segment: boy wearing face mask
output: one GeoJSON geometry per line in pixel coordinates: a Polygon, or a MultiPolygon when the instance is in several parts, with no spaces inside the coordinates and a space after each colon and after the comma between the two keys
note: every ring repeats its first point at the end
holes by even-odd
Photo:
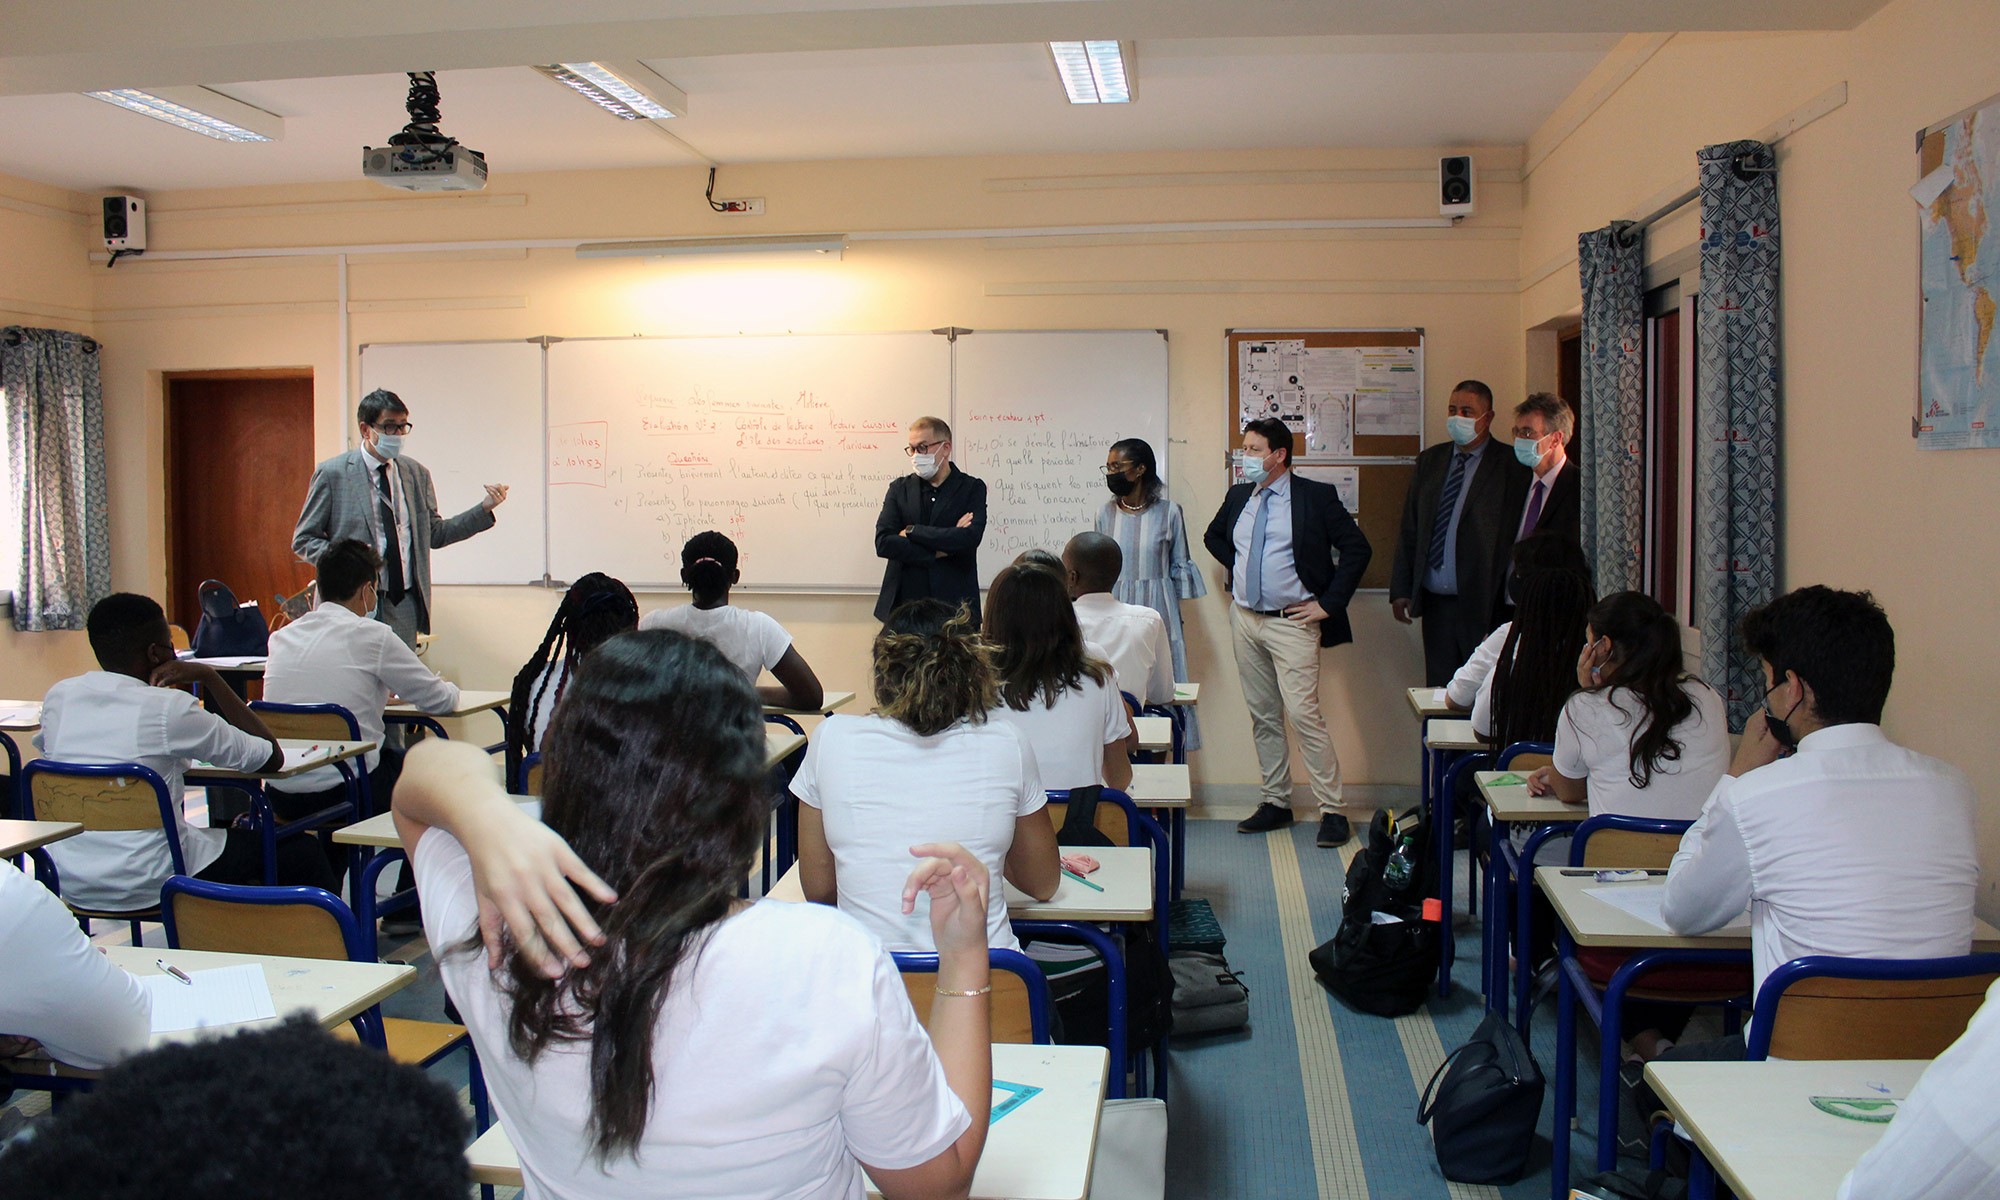
{"type": "Polygon", "coordinates": [[[1514,458],[1530,473],[1514,477],[1506,511],[1514,515],[1514,537],[1516,541],[1538,531],[1554,531],[1575,538],[1580,537],[1581,490],[1579,472],[1568,465],[1566,451],[1575,433],[1574,415],[1568,405],[1551,393],[1534,393],[1515,408],[1512,430],[1514,458]]]}
{"type": "MultiPolygon", "coordinates": [[[[1970,951],[1979,868],[1975,853],[1974,796],[1967,777],[1953,766],[1889,742],[1879,725],[1894,666],[1893,631],[1871,595],[1810,585],[1751,612],[1741,625],[1742,642],[1761,660],[1766,688],[1762,709],[1750,716],[1733,762],[1682,841],[1665,885],[1663,916],[1673,930],[1688,935],[1717,929],[1750,908],[1755,984],[1785,961],[1809,955],[1909,959],[1964,955],[1970,951]]],[[[1662,1058],[1742,1058],[1743,1039],[1676,1047],[1662,1058]]]]}
{"type": "Polygon", "coordinates": [[[951,461],[952,435],[949,425],[938,417],[921,417],[908,428],[906,448],[911,471],[889,483],[875,529],[875,553],[887,562],[874,616],[881,622],[902,603],[931,597],[952,605],[968,605],[975,626],[982,620],[975,557],[986,526],[987,491],[984,482],[955,468],[951,461]]]}

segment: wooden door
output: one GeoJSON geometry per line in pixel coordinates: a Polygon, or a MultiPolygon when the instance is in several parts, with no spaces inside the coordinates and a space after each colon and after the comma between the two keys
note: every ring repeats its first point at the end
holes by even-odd
{"type": "Polygon", "coordinates": [[[309,371],[240,371],[168,375],[166,383],[168,534],[167,574],[169,619],[193,632],[199,620],[198,589],[206,578],[227,582],[240,602],[255,600],[267,621],[276,610],[276,596],[294,594],[313,579],[313,568],[297,560],[289,545],[312,473],[312,377],[309,371]]]}

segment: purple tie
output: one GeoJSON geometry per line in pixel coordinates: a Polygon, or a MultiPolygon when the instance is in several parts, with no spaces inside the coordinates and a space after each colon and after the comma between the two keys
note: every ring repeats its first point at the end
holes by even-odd
{"type": "Polygon", "coordinates": [[[1535,484],[1525,515],[1520,536],[1525,536],[1534,532],[1537,521],[1541,513],[1546,487],[1545,482],[1538,480],[1535,484]]]}

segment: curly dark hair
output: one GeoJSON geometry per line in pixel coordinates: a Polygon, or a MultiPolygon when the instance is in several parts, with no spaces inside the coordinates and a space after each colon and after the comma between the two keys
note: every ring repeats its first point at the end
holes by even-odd
{"type": "Polygon", "coordinates": [[[966,606],[953,607],[931,597],[907,602],[893,611],[872,645],[872,680],[879,714],[895,720],[922,736],[934,736],[965,718],[980,724],[997,701],[997,686],[989,648],[981,639],[966,606]]]}
{"type": "Polygon", "coordinates": [[[158,1047],[109,1070],[92,1092],[74,1098],[0,1157],[7,1194],[49,1200],[261,1200],[431,1200],[465,1196],[472,1181],[464,1154],[471,1127],[456,1095],[443,1083],[372,1048],[340,1042],[302,1015],[281,1023],[217,1039],[158,1047]]]}

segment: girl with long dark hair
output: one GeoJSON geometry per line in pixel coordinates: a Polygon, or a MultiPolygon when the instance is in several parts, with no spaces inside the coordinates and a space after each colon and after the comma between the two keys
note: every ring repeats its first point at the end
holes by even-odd
{"type": "MultiPolygon", "coordinates": [[[[1112,594],[1122,602],[1149,607],[1160,613],[1167,627],[1176,681],[1189,682],[1180,601],[1204,597],[1208,591],[1202,573],[1191,559],[1182,507],[1170,499],[1152,446],[1143,439],[1126,437],[1109,448],[1104,477],[1111,494],[1096,518],[1094,531],[1112,537],[1119,545],[1123,564],[1112,594]]],[[[1197,712],[1189,707],[1184,710],[1186,748],[1192,750],[1201,745],[1197,712]]]]}
{"type": "Polygon", "coordinates": [[[859,1197],[863,1166],[886,1198],[963,1195],[984,1143],[990,1097],[986,870],[956,844],[905,845],[897,901],[927,923],[941,958],[928,1037],[915,1018],[896,969],[876,940],[848,916],[822,906],[736,899],[763,835],[767,778],[761,705],[743,675],[710,644],[665,630],[614,637],[577,664],[549,731],[542,819],[530,816],[499,789],[487,756],[463,742],[429,740],[411,752],[394,803],[395,821],[426,898],[425,923],[446,986],[474,1037],[495,1109],[520,1157],[531,1196],[859,1197]]]}
{"type": "Polygon", "coordinates": [[[1109,663],[1086,648],[1065,583],[1059,575],[1038,566],[1018,565],[1003,569],[992,581],[985,611],[985,639],[994,649],[999,702],[991,711],[991,718],[1016,727],[1033,749],[1044,788],[1065,790],[1089,786],[1129,787],[1132,775],[1129,753],[1135,748],[1133,728],[1109,663]]]}
{"type": "Polygon", "coordinates": [[[1558,715],[1576,684],[1574,664],[1584,642],[1585,617],[1594,600],[1589,578],[1570,569],[1534,571],[1521,577],[1516,590],[1516,614],[1492,672],[1491,686],[1475,703],[1471,718],[1475,730],[1501,748],[1522,741],[1547,742],[1553,739],[1558,715]]]}
{"type": "Polygon", "coordinates": [[[639,629],[671,629],[712,642],[754,684],[767,668],[778,681],[778,686],[762,686],[757,689],[765,703],[803,710],[817,709],[824,700],[823,687],[782,626],[769,614],[729,604],[730,588],[740,580],[737,545],[721,532],[705,531],[692,536],[683,546],[681,576],[693,595],[691,604],[647,613],[639,622],[639,629]]]}
{"type": "Polygon", "coordinates": [[[513,779],[522,759],[540,749],[553,714],[577,662],[609,637],[634,629],[638,621],[637,603],[629,589],[619,580],[594,571],[577,580],[566,593],[535,652],[513,679],[509,702],[506,759],[507,779],[513,779]]]}

